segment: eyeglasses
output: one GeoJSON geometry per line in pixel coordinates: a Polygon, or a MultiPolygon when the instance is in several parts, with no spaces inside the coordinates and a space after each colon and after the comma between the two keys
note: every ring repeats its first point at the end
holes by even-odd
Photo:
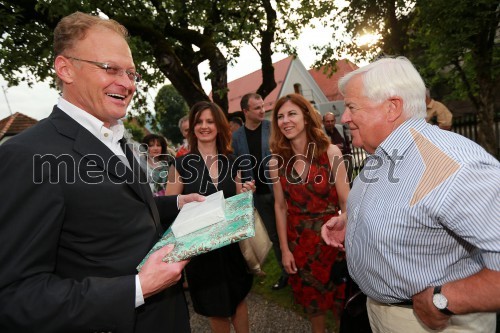
{"type": "Polygon", "coordinates": [[[138,73],[132,70],[125,69],[111,66],[109,63],[104,63],[81,59],[73,57],[66,57],[66,58],[78,61],[89,63],[94,65],[100,68],[105,70],[106,72],[107,73],[113,76],[121,76],[125,73],[130,80],[137,83],[141,81],[142,77],[141,74],[138,73]]]}

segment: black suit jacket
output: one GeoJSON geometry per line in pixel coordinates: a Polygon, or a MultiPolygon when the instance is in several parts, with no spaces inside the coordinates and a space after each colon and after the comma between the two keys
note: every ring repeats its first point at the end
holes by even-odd
{"type": "Polygon", "coordinates": [[[187,307],[181,287],[177,285],[147,299],[145,304],[135,310],[135,283],[136,267],[164,231],[163,225],[173,220],[177,213],[175,197],[153,198],[148,185],[139,183],[137,176],[129,169],[99,140],[56,106],[49,117],[0,146],[0,265],[0,332],[92,332],[96,331],[127,332],[189,332],[187,307]]]}

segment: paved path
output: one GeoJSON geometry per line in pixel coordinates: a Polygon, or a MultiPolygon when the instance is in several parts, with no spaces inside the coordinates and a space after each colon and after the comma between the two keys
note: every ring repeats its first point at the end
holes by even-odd
{"type": "MultiPolygon", "coordinates": [[[[250,292],[247,299],[249,310],[250,332],[255,333],[281,333],[285,332],[296,333],[306,333],[310,332],[310,325],[309,321],[291,310],[285,309],[264,299],[260,296],[254,293],[250,292]]],[[[188,292],[186,296],[189,302],[189,307],[191,319],[191,325],[192,333],[211,333],[209,326],[208,319],[193,312],[188,292]]]]}

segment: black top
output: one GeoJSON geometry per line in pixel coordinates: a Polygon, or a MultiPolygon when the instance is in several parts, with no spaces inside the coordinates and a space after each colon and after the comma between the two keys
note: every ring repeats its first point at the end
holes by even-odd
{"type": "Polygon", "coordinates": [[[252,169],[254,175],[256,175],[255,183],[256,189],[256,194],[265,194],[270,193],[270,189],[268,185],[264,184],[262,181],[266,179],[264,175],[264,166],[262,163],[262,122],[255,130],[251,130],[245,127],[245,132],[247,140],[249,150],[250,154],[256,158],[256,163],[252,169]]]}
{"type": "MultiPolygon", "coordinates": [[[[238,243],[235,243],[192,258],[190,262],[186,267],[186,274],[194,310],[201,315],[212,317],[228,317],[234,315],[238,304],[244,299],[250,290],[253,280],[253,276],[247,272],[246,262],[241,253],[238,243]]],[[[238,171],[234,165],[234,155],[227,156],[218,155],[219,171],[219,177],[217,187],[212,183],[206,166],[201,156],[197,154],[189,154],[176,159],[176,167],[184,184],[183,194],[198,193],[205,195],[213,194],[218,190],[223,190],[225,199],[236,194],[236,186],[234,180],[238,171]]]]}

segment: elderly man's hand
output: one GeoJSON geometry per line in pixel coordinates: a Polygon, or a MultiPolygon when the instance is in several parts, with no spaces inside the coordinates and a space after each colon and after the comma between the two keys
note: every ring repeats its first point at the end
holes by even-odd
{"type": "Polygon", "coordinates": [[[322,227],[321,231],[321,235],[326,244],[343,250],[345,245],[343,245],[345,238],[347,218],[347,214],[344,213],[339,216],[333,217],[325,223],[322,227]]]}
{"type": "Polygon", "coordinates": [[[447,327],[449,323],[450,316],[442,313],[434,306],[432,302],[433,294],[433,287],[430,287],[413,296],[412,300],[413,302],[413,308],[414,312],[419,319],[428,327],[433,330],[441,330],[447,327]]]}
{"type": "Polygon", "coordinates": [[[182,208],[184,204],[195,201],[201,202],[205,200],[205,197],[197,193],[190,193],[192,194],[183,195],[179,195],[178,200],[178,208],[180,209],[182,208]]]}

